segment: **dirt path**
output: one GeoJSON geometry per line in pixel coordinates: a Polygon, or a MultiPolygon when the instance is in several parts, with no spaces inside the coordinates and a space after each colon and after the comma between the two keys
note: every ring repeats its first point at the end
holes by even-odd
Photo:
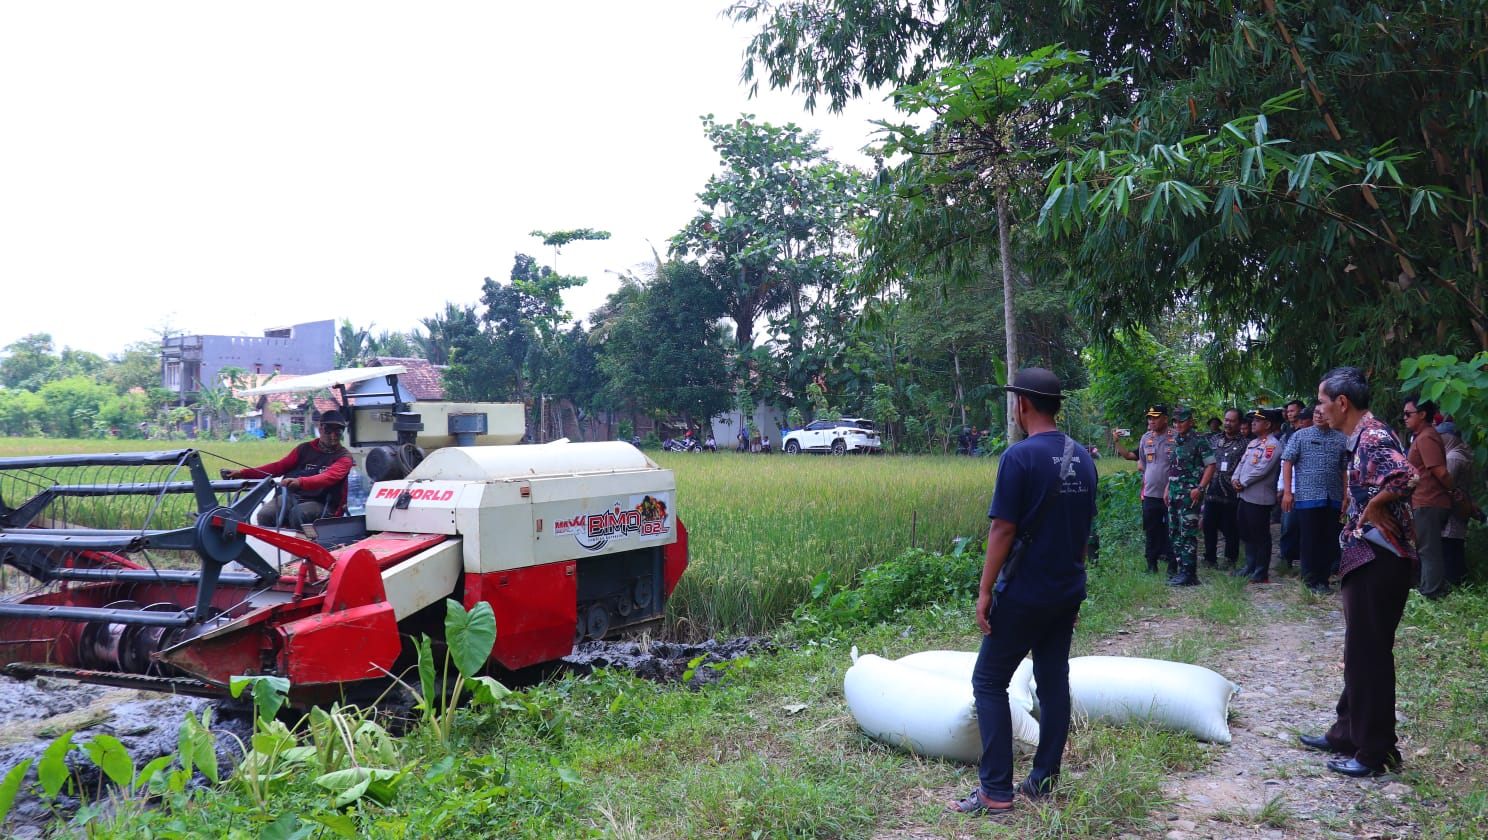
{"type": "MultiPolygon", "coordinates": [[[[1300,748],[1295,733],[1319,733],[1330,724],[1342,679],[1341,661],[1343,622],[1337,595],[1304,605],[1294,579],[1282,577],[1277,584],[1250,589],[1259,618],[1244,635],[1239,648],[1223,655],[1216,669],[1243,688],[1233,701],[1231,721],[1232,745],[1218,750],[1213,763],[1202,771],[1170,779],[1163,789],[1174,805],[1154,815],[1153,831],[1140,834],[1180,840],[1195,838],[1385,838],[1417,836],[1417,827],[1400,817],[1401,804],[1414,792],[1396,776],[1367,780],[1351,779],[1326,770],[1324,754],[1300,748]]],[[[1187,630],[1180,621],[1145,621],[1139,632],[1107,640],[1101,652],[1115,654],[1157,636],[1181,634],[1187,630]]],[[[1401,750],[1410,761],[1412,744],[1403,740],[1401,750]]]]}

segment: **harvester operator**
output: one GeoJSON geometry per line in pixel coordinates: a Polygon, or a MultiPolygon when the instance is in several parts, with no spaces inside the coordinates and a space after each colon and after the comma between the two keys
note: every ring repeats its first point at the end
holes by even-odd
{"type": "Polygon", "coordinates": [[[260,508],[256,518],[260,526],[271,527],[281,524],[292,527],[326,516],[340,515],[346,507],[348,477],[354,463],[350,453],[340,442],[347,423],[338,410],[333,409],[324,413],[319,422],[318,438],[300,444],[282,459],[259,467],[223,472],[224,477],[230,479],[248,479],[281,476],[280,486],[294,493],[295,505],[284,523],[280,522],[281,507],[286,494],[282,493],[269,500],[260,508]]]}

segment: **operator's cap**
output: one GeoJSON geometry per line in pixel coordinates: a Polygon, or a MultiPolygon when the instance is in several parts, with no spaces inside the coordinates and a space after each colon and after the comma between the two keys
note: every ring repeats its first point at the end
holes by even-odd
{"type": "Polygon", "coordinates": [[[1268,409],[1256,408],[1249,416],[1250,419],[1263,419],[1268,421],[1274,426],[1278,426],[1283,422],[1284,416],[1282,411],[1277,409],[1268,409]]]}
{"type": "Polygon", "coordinates": [[[1036,368],[1023,368],[1016,372],[1011,385],[1003,386],[1003,390],[1024,395],[1063,400],[1062,383],[1058,376],[1048,369],[1036,368]]]}
{"type": "Polygon", "coordinates": [[[1193,411],[1190,407],[1184,406],[1176,406],[1172,412],[1172,419],[1179,422],[1191,420],[1193,416],[1193,411]]]}
{"type": "Polygon", "coordinates": [[[1147,409],[1146,416],[1149,417],[1167,416],[1169,412],[1166,404],[1159,403],[1151,406],[1147,409]]]}
{"type": "Polygon", "coordinates": [[[346,420],[339,410],[332,409],[323,413],[319,421],[319,425],[324,426],[337,426],[344,429],[347,425],[346,420]]]}

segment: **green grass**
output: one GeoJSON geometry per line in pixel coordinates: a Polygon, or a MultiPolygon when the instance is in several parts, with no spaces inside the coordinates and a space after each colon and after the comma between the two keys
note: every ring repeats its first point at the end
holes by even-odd
{"type": "MultiPolygon", "coordinates": [[[[862,583],[859,620],[819,621],[830,600],[814,600],[802,620],[779,623],[772,635],[780,650],[732,667],[721,686],[657,685],[610,671],[553,681],[521,693],[511,708],[462,715],[448,755],[417,729],[402,741],[408,774],[393,806],[357,805],[348,810],[357,837],[857,838],[878,836],[1084,838],[1161,835],[1165,779],[1204,768],[1221,750],[1163,730],[1078,724],[1072,729],[1064,782],[1055,798],[994,822],[946,815],[942,803],[970,789],[972,769],[894,751],[862,736],[846,710],[841,687],[851,648],[893,657],[928,649],[974,649],[979,640],[965,592],[893,607],[906,588],[943,586],[933,555],[898,556],[901,551],[859,542],[842,573],[862,583]],[[856,569],[890,558],[880,574],[858,575],[856,569]]],[[[861,510],[885,505],[888,484],[964,505],[979,532],[992,480],[986,464],[954,459],[747,458],[674,455],[663,462],[677,470],[681,509],[694,535],[692,572],[702,579],[777,574],[776,555],[817,530],[853,541],[861,510]],[[751,518],[790,511],[791,495],[812,492],[843,498],[818,510],[818,526],[798,519],[786,528],[751,518]],[[728,539],[701,539],[709,529],[729,534],[728,539]],[[734,528],[739,516],[758,524],[734,528]],[[939,482],[961,489],[941,493],[939,482]]],[[[1434,603],[1412,598],[1397,646],[1403,733],[1428,755],[1408,756],[1402,779],[1418,791],[1396,806],[1428,836],[1475,838],[1488,834],[1488,738],[1482,702],[1488,690],[1488,599],[1478,589],[1434,603]]],[[[1225,652],[1243,641],[1246,624],[1271,619],[1257,614],[1243,585],[1211,575],[1206,587],[1176,593],[1142,571],[1136,499],[1119,486],[1103,499],[1102,558],[1091,567],[1090,592],[1075,637],[1075,654],[1091,653],[1099,640],[1149,617],[1179,617],[1194,630],[1142,652],[1221,668],[1225,652]]],[[[144,813],[121,809],[122,821],[96,836],[205,838],[265,836],[266,825],[287,813],[305,828],[337,814],[324,791],[299,775],[286,780],[267,809],[259,809],[235,786],[221,787],[144,813]]],[[[1233,819],[1242,825],[1287,828],[1297,819],[1280,799],[1233,819]]],[[[793,580],[797,601],[779,596],[788,616],[810,596],[793,580]]],[[[943,564],[962,575],[976,564],[946,557],[943,564]]],[[[1307,608],[1307,596],[1299,590],[1284,611],[1307,608]]],[[[798,576],[828,568],[796,559],[798,576]]],[[[918,498],[899,507],[900,513],[935,506],[918,498]]],[[[701,586],[689,597],[704,604],[711,589],[701,586]]]]}

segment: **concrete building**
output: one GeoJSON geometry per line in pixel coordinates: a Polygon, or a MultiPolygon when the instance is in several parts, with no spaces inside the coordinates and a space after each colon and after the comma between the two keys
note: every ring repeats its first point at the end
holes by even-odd
{"type": "Polygon", "coordinates": [[[263,337],[211,335],[187,335],[166,337],[162,341],[161,386],[175,393],[183,403],[192,403],[203,385],[213,387],[220,384],[219,371],[225,367],[238,367],[250,374],[309,374],[334,369],[335,324],[331,319],[284,327],[265,329],[263,337]]]}

